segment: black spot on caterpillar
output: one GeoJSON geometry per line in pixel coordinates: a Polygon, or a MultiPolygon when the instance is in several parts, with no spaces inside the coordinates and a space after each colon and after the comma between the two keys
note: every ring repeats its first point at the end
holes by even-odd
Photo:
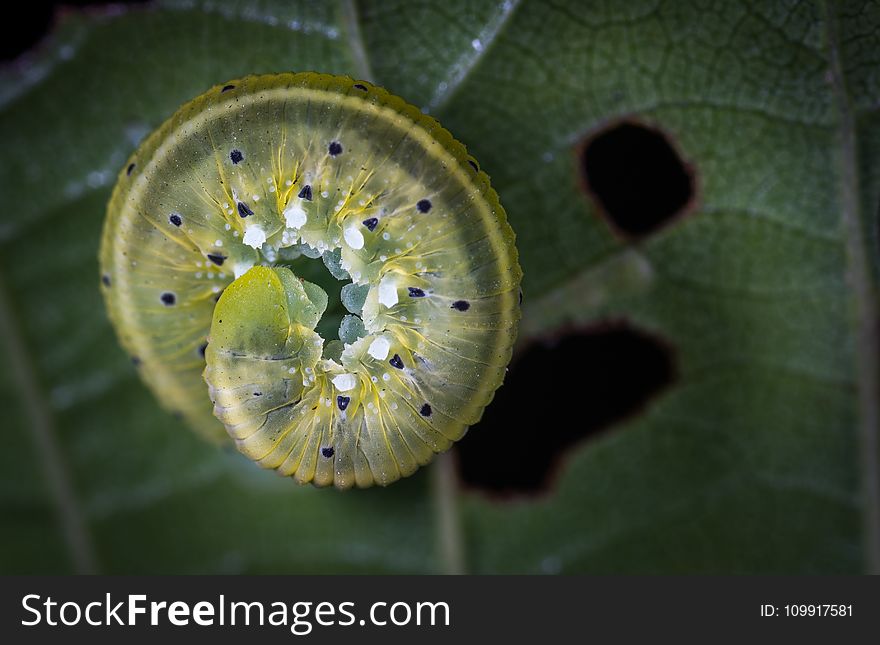
{"type": "Polygon", "coordinates": [[[237,202],[237,208],[238,212],[241,218],[244,218],[253,215],[254,213],[248,206],[245,202],[237,202]]]}
{"type": "Polygon", "coordinates": [[[495,192],[463,147],[426,114],[383,90],[335,76],[306,73],[246,77],[218,87],[187,104],[141,144],[138,152],[139,182],[117,182],[107,212],[101,251],[101,275],[113,275],[113,289],[102,289],[118,337],[131,355],[150,356],[140,374],[166,408],[181,412],[191,426],[213,439],[229,435],[244,455],[299,482],[342,487],[384,485],[411,474],[454,443],[481,415],[504,376],[518,328],[520,272],[513,235],[495,192]],[[314,330],[329,302],[323,289],[296,276],[282,261],[290,255],[322,259],[335,278],[350,281],[342,300],[352,313],[340,328],[340,341],[327,342],[314,330]],[[318,110],[334,117],[323,122],[307,118],[318,110]],[[405,367],[405,357],[416,357],[413,368],[405,367]],[[223,93],[235,88],[234,101],[223,93]],[[202,188],[194,193],[191,178],[202,188]]]}

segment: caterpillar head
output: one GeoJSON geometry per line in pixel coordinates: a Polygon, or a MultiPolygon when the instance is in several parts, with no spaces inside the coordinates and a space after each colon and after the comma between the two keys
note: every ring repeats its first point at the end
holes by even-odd
{"type": "Polygon", "coordinates": [[[341,487],[384,485],[410,474],[460,438],[477,421],[503,379],[518,327],[520,270],[512,231],[488,179],[462,146],[434,120],[384,90],[346,77],[301,73],[249,77],[219,85],[184,106],[141,145],[120,175],[108,208],[101,250],[102,283],[108,310],[124,347],[137,359],[141,375],[164,405],[183,414],[194,428],[211,437],[231,436],[239,450],[256,462],[302,482],[341,487]],[[329,281],[343,280],[342,302],[350,312],[339,325],[338,340],[317,332],[329,302],[325,290],[302,277],[299,267],[323,260],[329,281]]]}

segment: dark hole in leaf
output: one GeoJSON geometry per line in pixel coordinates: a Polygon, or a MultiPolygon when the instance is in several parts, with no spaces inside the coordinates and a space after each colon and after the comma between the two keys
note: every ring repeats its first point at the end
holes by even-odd
{"type": "Polygon", "coordinates": [[[465,485],[494,494],[539,494],[548,488],[559,465],[576,444],[597,434],[612,424],[640,411],[647,402],[675,379],[674,357],[671,348],[660,340],[623,323],[614,323],[533,345],[518,357],[480,422],[472,428],[456,448],[460,474],[465,485]]]}
{"type": "MultiPolygon", "coordinates": [[[[150,0],[51,0],[47,1],[26,3],[14,3],[8,6],[14,7],[15,28],[4,30],[3,37],[0,41],[3,61],[11,61],[39,44],[42,39],[49,33],[57,22],[57,13],[78,9],[93,10],[98,13],[110,6],[124,4],[144,4],[150,0]]],[[[64,43],[58,45],[63,47],[64,43]]]]}
{"type": "Polygon", "coordinates": [[[48,4],[37,3],[26,11],[22,11],[16,19],[15,28],[4,30],[4,36],[0,42],[2,42],[2,60],[7,61],[14,59],[35,45],[48,31],[52,21],[53,7],[48,4]]]}
{"type": "Polygon", "coordinates": [[[691,170],[682,160],[665,135],[657,130],[633,123],[623,123],[600,132],[587,142],[582,151],[580,160],[584,181],[590,194],[598,203],[601,210],[616,230],[628,238],[640,238],[667,224],[674,217],[684,212],[693,201],[694,181],[691,170]]]}

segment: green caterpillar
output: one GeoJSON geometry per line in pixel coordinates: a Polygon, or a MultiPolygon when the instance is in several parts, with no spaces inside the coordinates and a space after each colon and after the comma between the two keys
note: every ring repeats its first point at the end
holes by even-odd
{"type": "Polygon", "coordinates": [[[342,488],[388,484],[415,471],[462,436],[477,421],[503,379],[518,329],[521,273],[513,233],[487,177],[460,144],[433,119],[383,89],[345,77],[309,73],[250,76],[215,87],[187,104],[143,142],[120,174],[109,204],[100,254],[102,288],[110,317],[122,342],[159,400],[207,437],[223,437],[223,426],[244,455],[300,482],[342,488]],[[301,257],[322,258],[334,277],[352,281],[342,292],[350,311],[340,327],[340,340],[326,341],[314,330],[329,302],[322,288],[299,278],[287,267],[301,257]]]}

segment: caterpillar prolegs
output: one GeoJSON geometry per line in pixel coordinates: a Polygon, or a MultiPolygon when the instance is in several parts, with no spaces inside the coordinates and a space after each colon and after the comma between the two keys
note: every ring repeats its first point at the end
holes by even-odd
{"type": "Polygon", "coordinates": [[[240,451],[258,463],[304,483],[342,487],[384,485],[411,474],[461,437],[477,421],[503,379],[518,328],[520,273],[512,229],[487,177],[459,143],[432,118],[383,89],[350,78],[312,73],[250,76],[217,86],[185,105],[142,144],[120,174],[108,207],[100,256],[103,290],[110,317],[122,342],[158,399],[208,437],[222,437],[224,426],[240,451]],[[351,313],[340,325],[339,340],[321,337],[315,329],[329,302],[326,292],[289,269],[297,258],[320,258],[335,278],[347,281],[342,298],[351,313]]]}

